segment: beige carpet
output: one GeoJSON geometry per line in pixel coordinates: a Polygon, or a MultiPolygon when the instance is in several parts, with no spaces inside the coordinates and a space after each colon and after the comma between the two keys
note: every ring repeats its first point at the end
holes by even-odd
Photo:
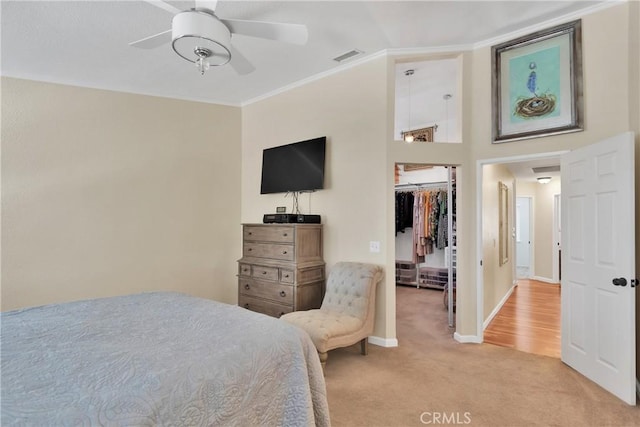
{"type": "Polygon", "coordinates": [[[565,365],[558,359],[530,354],[487,344],[461,344],[455,341],[448,326],[441,291],[408,287],[397,287],[397,331],[399,348],[387,348],[369,345],[369,356],[360,356],[359,345],[330,351],[325,374],[333,426],[409,426],[453,424],[479,426],[640,426],[640,407],[630,407],[565,365]]]}

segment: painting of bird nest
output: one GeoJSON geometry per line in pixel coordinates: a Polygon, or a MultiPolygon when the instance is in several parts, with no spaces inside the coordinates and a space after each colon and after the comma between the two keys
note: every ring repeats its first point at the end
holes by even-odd
{"type": "Polygon", "coordinates": [[[581,20],[571,22],[544,30],[492,47],[492,71],[493,143],[499,143],[583,130],[582,67],[581,38],[581,20]]]}

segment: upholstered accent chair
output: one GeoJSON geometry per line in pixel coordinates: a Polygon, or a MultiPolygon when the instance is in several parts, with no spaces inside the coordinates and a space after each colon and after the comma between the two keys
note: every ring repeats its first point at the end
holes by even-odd
{"type": "Polygon", "coordinates": [[[382,278],[382,268],[376,265],[363,263],[349,262],[338,262],[330,271],[327,282],[325,295],[320,309],[292,312],[284,315],[280,318],[305,330],[310,336],[318,352],[323,368],[325,367],[328,356],[328,351],[336,348],[349,346],[360,342],[362,355],[367,355],[368,336],[373,332],[375,312],[376,285],[382,278]]]}

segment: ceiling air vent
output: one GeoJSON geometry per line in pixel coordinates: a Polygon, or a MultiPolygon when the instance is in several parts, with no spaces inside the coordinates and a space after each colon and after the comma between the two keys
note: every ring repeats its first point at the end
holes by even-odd
{"type": "Polygon", "coordinates": [[[350,59],[356,56],[363,54],[363,51],[361,51],[357,49],[354,49],[341,55],[332,59],[337,62],[342,62],[346,60],[350,59]]]}
{"type": "Polygon", "coordinates": [[[560,165],[555,165],[555,166],[535,167],[532,168],[532,172],[536,173],[557,172],[561,170],[560,165]]]}

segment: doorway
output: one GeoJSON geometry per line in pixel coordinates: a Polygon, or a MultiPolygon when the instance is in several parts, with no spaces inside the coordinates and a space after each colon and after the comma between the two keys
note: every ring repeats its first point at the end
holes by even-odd
{"type": "Polygon", "coordinates": [[[532,253],[531,241],[532,237],[532,213],[531,211],[533,204],[531,196],[516,196],[515,226],[516,236],[516,279],[527,279],[531,277],[531,267],[533,263],[531,259],[532,253]]]}
{"type": "Polygon", "coordinates": [[[446,166],[404,163],[395,165],[395,246],[396,286],[411,286],[432,293],[438,293],[443,305],[441,310],[448,320],[449,327],[454,327],[456,271],[456,166],[446,166]]]}
{"type": "Polygon", "coordinates": [[[501,159],[481,163],[482,175],[482,226],[482,297],[479,302],[482,319],[484,341],[524,351],[556,357],[560,356],[560,286],[555,274],[553,251],[556,241],[554,237],[557,196],[560,192],[560,152],[540,155],[501,159]],[[509,189],[509,211],[507,217],[510,249],[506,256],[507,262],[500,263],[493,240],[494,236],[499,237],[500,230],[492,230],[496,223],[492,206],[499,183],[504,183],[509,189]],[[542,183],[536,179],[541,176],[550,177],[542,183]]]}

